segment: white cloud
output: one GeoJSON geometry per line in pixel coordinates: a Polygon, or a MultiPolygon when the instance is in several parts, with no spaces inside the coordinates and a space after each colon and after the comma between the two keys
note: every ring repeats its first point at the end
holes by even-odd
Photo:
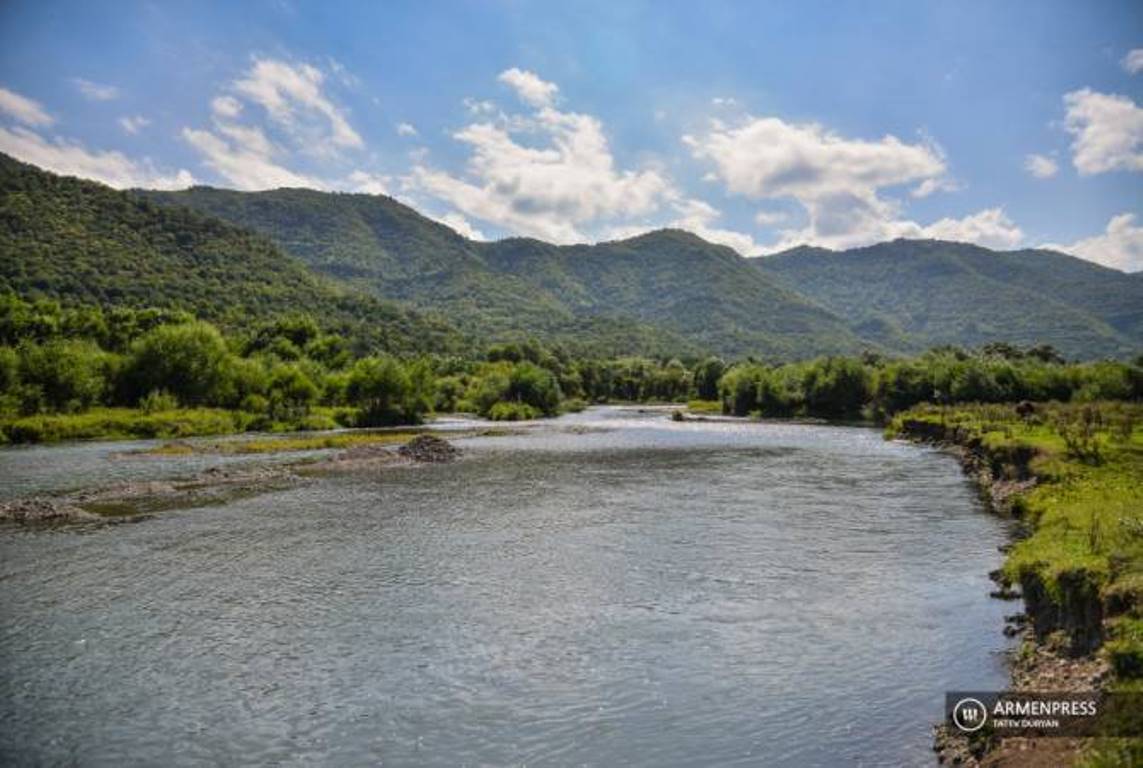
{"type": "Polygon", "coordinates": [[[388,190],[391,179],[386,176],[372,174],[359,170],[355,170],[347,177],[351,190],[355,192],[376,195],[385,195],[389,194],[388,190]]]}
{"type": "Polygon", "coordinates": [[[928,238],[973,243],[996,249],[1012,249],[1019,245],[1025,236],[1022,230],[999,208],[992,208],[958,219],[944,218],[920,229],[919,236],[928,238]]]}
{"type": "Polygon", "coordinates": [[[338,147],[357,148],[364,145],[361,137],[350,125],[344,113],[322,91],[324,76],[320,70],[308,64],[295,64],[273,59],[256,59],[246,76],[233,83],[235,91],[266,109],[271,119],[286,129],[297,132],[305,132],[307,118],[323,118],[328,124],[328,131],[320,137],[338,147]]]}
{"type": "Polygon", "coordinates": [[[732,126],[713,119],[706,135],[682,137],[696,158],[708,160],[714,165],[714,179],[722,182],[728,192],[754,199],[797,199],[809,219],[805,228],[782,230],[778,249],[804,243],[846,248],[892,238],[926,236],[922,225],[900,218],[900,204],[882,197],[882,190],[913,184],[912,196],[919,197],[957,187],[948,177],[944,153],[930,138],[911,144],[889,135],[873,141],[843,137],[816,123],[794,124],[775,117],[747,117],[732,126]]]}
{"type": "Polygon", "coordinates": [[[72,83],[87,100],[94,101],[107,101],[117,99],[120,95],[120,91],[116,86],[97,83],[81,78],[73,78],[72,83]]]}
{"type": "Polygon", "coordinates": [[[788,219],[788,214],[781,211],[760,211],[754,215],[754,222],[761,227],[770,227],[785,223],[788,219]]]}
{"type": "Polygon", "coordinates": [[[482,231],[476,228],[461,214],[455,211],[451,211],[441,216],[436,219],[461,235],[471,240],[483,241],[487,239],[482,231]]]}
{"type": "MultiPolygon", "coordinates": [[[[341,178],[325,173],[321,177],[289,168],[298,155],[320,158],[323,169],[345,162],[338,149],[363,147],[365,143],[349,123],[346,115],[323,90],[326,75],[314,66],[256,57],[248,70],[210,103],[211,126],[207,128],[184,127],[181,137],[201,155],[204,163],[232,186],[244,190],[259,190],[283,187],[305,187],[319,189],[345,189],[373,194],[385,194],[388,178],[357,169],[341,178]]],[[[344,83],[353,83],[352,76],[335,62],[330,62],[336,79],[344,83]]]]}
{"type": "Polygon", "coordinates": [[[493,102],[486,100],[477,100],[470,97],[466,97],[461,101],[468,112],[474,116],[485,116],[494,114],[497,111],[496,106],[493,102]]]}
{"type": "Polygon", "coordinates": [[[0,150],[17,158],[53,172],[93,179],[117,188],[139,188],[181,189],[192,185],[196,182],[189,172],[181,169],[175,172],[158,170],[148,158],[138,161],[130,159],[120,152],[89,150],[79,143],[61,139],[49,140],[30,130],[18,127],[11,130],[0,127],[0,150]]]}
{"type": "Polygon", "coordinates": [[[418,132],[415,126],[407,122],[401,122],[396,126],[396,131],[399,136],[413,137],[418,135],[418,132]]]}
{"type": "Polygon", "coordinates": [[[508,85],[513,88],[521,99],[531,106],[536,108],[548,106],[552,104],[558,89],[557,85],[543,80],[532,72],[513,67],[501,73],[498,77],[499,81],[508,85]]]}
{"type": "Polygon", "coordinates": [[[1121,64],[1124,70],[1133,75],[1143,71],[1143,48],[1132,49],[1122,60],[1121,64]]]}
{"type": "Polygon", "coordinates": [[[138,134],[141,130],[150,125],[150,120],[142,116],[124,116],[119,118],[118,122],[122,129],[129,134],[134,135],[138,134]]]}
{"type": "Polygon", "coordinates": [[[36,126],[51,126],[55,121],[44,109],[41,104],[31,99],[4,88],[0,87],[0,111],[12,118],[27,125],[36,126]]]}
{"type": "Polygon", "coordinates": [[[1064,251],[1105,266],[1128,272],[1138,272],[1143,269],[1143,227],[1135,225],[1135,215],[1131,213],[1124,213],[1113,217],[1109,222],[1104,233],[1078,241],[1070,245],[1046,245],[1042,247],[1064,251]]]}
{"type": "Polygon", "coordinates": [[[325,188],[324,184],[316,179],[292,171],[275,161],[273,147],[269,141],[259,129],[236,126],[221,126],[217,134],[211,131],[183,128],[182,135],[185,141],[201,154],[206,165],[216,172],[237,189],[250,191],[289,187],[325,188]]]}
{"type": "Polygon", "coordinates": [[[730,192],[757,198],[817,198],[844,192],[869,196],[881,188],[942,177],[947,172],[942,154],[931,144],[907,144],[892,136],[873,141],[846,139],[816,124],[795,124],[770,117],[749,118],[733,129],[716,122],[704,137],[683,136],[697,158],[710,159],[730,192]]]}
{"type": "Polygon", "coordinates": [[[679,215],[669,226],[687,230],[710,242],[728,246],[743,255],[756,255],[761,248],[751,235],[733,230],[718,227],[714,224],[721,216],[721,212],[704,201],[696,199],[686,199],[673,204],[679,215]]]}
{"type": "Polygon", "coordinates": [[[1032,153],[1026,156],[1024,164],[1024,169],[1033,176],[1040,179],[1045,179],[1050,178],[1056,175],[1058,171],[1058,163],[1052,158],[1044,155],[1032,153]]]}
{"type": "Polygon", "coordinates": [[[230,96],[219,96],[212,100],[211,105],[212,112],[217,116],[223,118],[236,118],[241,113],[243,106],[239,100],[230,96]]]}
{"type": "Polygon", "coordinates": [[[517,233],[562,243],[583,241],[599,224],[654,213],[662,203],[677,197],[668,179],[655,169],[618,170],[600,122],[593,116],[556,110],[549,106],[540,106],[530,115],[512,115],[467,125],[453,135],[473,150],[464,175],[455,175],[418,163],[408,181],[412,187],[443,200],[465,215],[517,233]]]}
{"type": "Polygon", "coordinates": [[[1118,170],[1143,171],[1143,111],[1127,96],[1099,93],[1085,88],[1064,95],[1066,110],[1065,127],[1074,137],[1072,146],[1074,166],[1082,176],[1118,170]]]}

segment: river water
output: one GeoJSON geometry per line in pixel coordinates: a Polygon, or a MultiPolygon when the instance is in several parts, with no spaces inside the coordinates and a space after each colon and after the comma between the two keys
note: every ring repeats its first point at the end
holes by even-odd
{"type": "MultiPolygon", "coordinates": [[[[0,528],[0,764],[156,765],[767,765],[933,765],[929,724],[941,718],[945,689],[990,689],[1004,686],[1002,604],[987,598],[1005,532],[1002,522],[984,513],[955,461],[933,450],[884,440],[875,430],[785,423],[671,422],[663,412],[601,407],[529,428],[521,435],[460,439],[460,462],[338,476],[224,505],[168,512],[134,523],[49,529],[0,528]]],[[[74,487],[109,478],[157,476],[202,469],[202,457],[123,458],[121,443],[0,450],[0,495],[74,487]]]]}

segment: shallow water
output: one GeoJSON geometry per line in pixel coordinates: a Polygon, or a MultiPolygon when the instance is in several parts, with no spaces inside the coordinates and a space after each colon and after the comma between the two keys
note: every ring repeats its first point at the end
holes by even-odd
{"type": "MultiPolygon", "coordinates": [[[[1005,527],[983,512],[955,460],[929,449],[884,441],[876,430],[795,424],[673,423],[663,414],[605,407],[527,428],[523,435],[464,439],[462,462],[335,477],[221,506],[165,513],[138,523],[48,530],[0,529],[0,764],[567,765],[932,765],[929,725],[941,717],[945,689],[990,689],[1004,685],[1002,605],[986,597],[1005,527]]],[[[0,451],[2,489],[75,487],[108,474],[136,477],[191,471],[201,458],[116,458],[121,443],[34,449],[0,451]]]]}

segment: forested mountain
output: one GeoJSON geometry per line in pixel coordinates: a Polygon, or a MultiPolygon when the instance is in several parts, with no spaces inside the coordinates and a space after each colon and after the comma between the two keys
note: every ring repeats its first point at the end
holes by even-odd
{"type": "Polygon", "coordinates": [[[341,331],[370,346],[396,352],[423,350],[462,350],[467,345],[459,332],[446,321],[345,289],[313,273],[262,236],[188,209],[156,205],[134,194],[112,190],[98,183],[53,175],[0,154],[0,293],[13,292],[27,299],[52,299],[68,305],[91,304],[105,306],[180,308],[234,330],[245,330],[250,324],[301,311],[314,315],[331,331],[341,331]]]}
{"type": "Polygon", "coordinates": [[[1143,274],[1126,274],[1060,253],[1043,250],[999,252],[969,244],[927,240],[898,240],[841,252],[805,247],[751,260],[758,270],[849,320],[857,332],[890,348],[915,351],[941,343],[974,346],[997,340],[1022,345],[1050,343],[1072,358],[1136,355],[1143,347],[1143,274]]]}
{"type": "Polygon", "coordinates": [[[858,351],[868,346],[838,318],[793,293],[777,286],[733,251],[682,232],[661,231],[628,240],[589,246],[557,246],[530,239],[515,238],[493,243],[472,242],[389,197],[369,195],[334,194],[292,189],[247,193],[200,187],[184,191],[146,193],[155,201],[189,206],[262,233],[314,268],[382,296],[406,300],[420,307],[440,310],[463,327],[495,340],[531,335],[567,343],[594,337],[608,340],[613,351],[711,351],[730,356],[756,355],[785,358],[858,351]]]}
{"type": "Polygon", "coordinates": [[[385,349],[459,351],[494,342],[535,337],[588,355],[634,354],[696,356],[707,353],[785,360],[859,351],[916,352],[937,344],[976,346],[997,340],[1020,345],[1052,344],[1071,358],[1135,355],[1143,348],[1143,275],[1128,275],[1056,252],[1036,250],[1001,253],[968,244],[901,240],[844,252],[802,247],[771,257],[749,259],[683,231],[663,230],[621,241],[561,247],[526,238],[476,243],[388,197],[291,189],[249,193],[199,187],[181,192],[117,192],[95,183],[59,177],[0,155],[0,288],[28,298],[56,298],[65,302],[178,307],[230,327],[301,310],[385,349]]]}

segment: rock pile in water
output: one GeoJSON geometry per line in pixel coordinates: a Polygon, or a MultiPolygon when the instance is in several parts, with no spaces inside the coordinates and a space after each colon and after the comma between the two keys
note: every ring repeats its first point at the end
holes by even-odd
{"type": "Polygon", "coordinates": [[[446,440],[430,435],[422,434],[414,438],[408,443],[398,448],[398,453],[402,456],[417,462],[448,462],[453,460],[459,455],[460,450],[446,440]]]}

